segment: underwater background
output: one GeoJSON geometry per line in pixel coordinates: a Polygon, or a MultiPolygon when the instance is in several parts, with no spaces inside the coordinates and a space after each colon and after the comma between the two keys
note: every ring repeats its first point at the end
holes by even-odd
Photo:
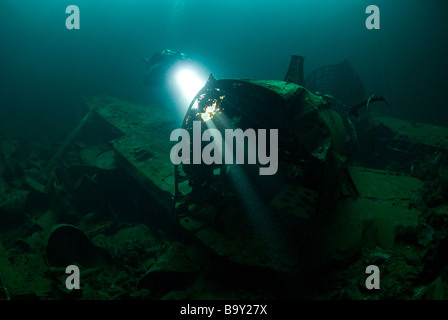
{"type": "MultiPolygon", "coordinates": [[[[147,98],[149,89],[142,88],[141,81],[144,71],[144,58],[167,48],[184,52],[201,63],[218,78],[283,79],[291,53],[306,57],[305,75],[316,68],[348,59],[363,81],[368,93],[382,93],[395,105],[390,111],[393,115],[439,123],[444,121],[446,77],[448,48],[445,31],[448,23],[443,15],[447,6],[444,1],[375,1],[381,12],[381,30],[367,30],[365,26],[367,1],[258,1],[136,1],[66,1],[37,1],[29,0],[16,2],[5,0],[0,3],[1,50],[2,110],[9,109],[5,116],[17,109],[23,110],[23,117],[30,113],[39,114],[47,106],[38,106],[39,101],[50,92],[63,100],[81,93],[100,92],[118,92],[123,96],[147,98]],[[78,5],[82,15],[81,30],[66,30],[65,25],[65,8],[72,4],[78,5]],[[26,99],[35,99],[32,108],[26,99]]],[[[56,112],[70,112],[70,108],[55,107],[56,112]]]]}
{"type": "MultiPolygon", "coordinates": [[[[448,268],[446,236],[448,232],[448,115],[447,102],[448,38],[447,1],[383,0],[368,1],[320,0],[239,1],[235,0],[95,0],[0,0],[0,284],[0,299],[240,299],[446,299],[448,268]],[[170,131],[181,126],[191,100],[175,96],[164,86],[147,86],[143,83],[147,67],[146,59],[167,49],[185,53],[199,67],[204,84],[211,73],[223,91],[232,91],[222,79],[283,80],[293,54],[303,56],[305,80],[316,70],[348,61],[363,87],[366,110],[342,111],[340,123],[334,109],[306,119],[320,123],[320,129],[304,125],[302,134],[323,149],[326,145],[323,137],[331,136],[333,143],[343,131],[351,151],[326,158],[323,162],[283,163],[304,150],[291,147],[286,158],[280,160],[280,180],[248,176],[255,189],[248,188],[242,174],[214,185],[200,173],[196,177],[203,185],[191,183],[195,195],[181,200],[172,209],[168,204],[184,181],[174,183],[174,165],[169,161],[170,131]],[[366,265],[380,265],[383,291],[368,290],[364,285],[366,265]],[[64,286],[67,264],[81,265],[82,290],[71,290],[64,286]],[[368,30],[365,24],[369,4],[380,8],[380,30],[368,30]],[[78,5],[80,12],[80,30],[66,29],[67,6],[78,5]]],[[[259,120],[273,125],[279,118],[253,109],[249,98],[260,97],[259,108],[270,111],[269,99],[281,103],[277,96],[237,81],[248,93],[234,92],[248,109],[236,109],[233,119],[245,120],[248,128],[259,120]]],[[[311,92],[302,100],[319,104],[325,97],[311,92]]],[[[291,114],[292,127],[299,115],[291,114]]],[[[185,175],[193,181],[195,172],[185,175]]],[[[327,106],[335,102],[328,97],[327,106]]]]}

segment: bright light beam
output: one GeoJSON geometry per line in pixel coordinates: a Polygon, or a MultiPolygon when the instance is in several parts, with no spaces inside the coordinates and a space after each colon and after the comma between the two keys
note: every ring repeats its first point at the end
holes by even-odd
{"type": "Polygon", "coordinates": [[[182,69],[178,71],[176,79],[179,86],[183,94],[188,101],[191,101],[197,93],[205,84],[206,80],[202,79],[195,73],[190,69],[182,69]]]}

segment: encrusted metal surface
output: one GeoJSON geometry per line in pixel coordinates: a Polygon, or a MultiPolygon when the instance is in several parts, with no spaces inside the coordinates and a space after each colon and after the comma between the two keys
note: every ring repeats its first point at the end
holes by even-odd
{"type": "Polygon", "coordinates": [[[175,117],[164,109],[132,102],[114,97],[102,95],[91,97],[85,99],[89,107],[123,134],[112,142],[113,147],[122,157],[124,168],[130,172],[160,204],[168,210],[172,209],[172,197],[174,193],[174,181],[173,166],[169,158],[171,146],[169,139],[171,131],[180,125],[175,117]]]}

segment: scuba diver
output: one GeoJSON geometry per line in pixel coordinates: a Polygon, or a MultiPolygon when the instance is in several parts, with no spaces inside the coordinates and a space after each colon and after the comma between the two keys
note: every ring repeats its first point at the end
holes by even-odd
{"type": "Polygon", "coordinates": [[[174,51],[167,49],[160,52],[156,53],[149,59],[144,58],[148,65],[148,68],[144,77],[143,84],[146,86],[164,86],[170,83],[169,74],[170,69],[179,63],[189,62],[188,56],[182,52],[174,51]]]}

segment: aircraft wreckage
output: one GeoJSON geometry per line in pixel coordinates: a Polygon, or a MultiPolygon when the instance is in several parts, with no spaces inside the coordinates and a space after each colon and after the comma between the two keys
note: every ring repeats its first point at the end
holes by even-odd
{"type": "MultiPolygon", "coordinates": [[[[372,104],[388,103],[384,97],[374,95],[366,98],[362,84],[347,61],[313,71],[305,81],[303,73],[303,56],[292,56],[289,68],[284,80],[217,79],[212,76],[191,102],[182,123],[178,123],[167,109],[135,103],[115,97],[103,95],[84,97],[89,111],[42,171],[25,171],[28,186],[41,193],[56,192],[61,178],[57,165],[81,131],[94,124],[109,128],[102,142],[85,148],[80,156],[84,163],[101,170],[104,174],[118,168],[124,169],[144,190],[158,215],[225,261],[238,265],[292,275],[302,274],[353,261],[362,249],[393,248],[404,230],[418,230],[420,212],[412,203],[422,190],[423,163],[430,162],[441,181],[448,181],[447,166],[443,160],[448,149],[448,129],[430,125],[385,117],[358,117],[372,104]],[[207,144],[196,146],[192,138],[212,129],[216,135],[208,135],[207,141],[215,140],[218,133],[224,138],[228,129],[278,130],[278,168],[274,175],[259,175],[264,163],[251,161],[251,144],[245,144],[239,161],[232,155],[230,161],[198,162],[194,160],[195,152],[203,152],[207,144]],[[175,142],[170,140],[171,132],[182,128],[190,142],[185,159],[174,164],[170,155],[175,142]],[[409,170],[393,171],[389,163],[400,163],[409,170]],[[365,141],[375,141],[375,152],[365,141]]],[[[77,262],[93,266],[94,257],[81,255],[83,251],[96,252],[109,270],[115,270],[118,261],[92,243],[89,237],[110,229],[114,220],[89,228],[67,224],[53,226],[47,218],[39,218],[38,223],[41,229],[47,230],[46,262],[57,268],[71,262],[69,257],[64,255],[64,240],[79,243],[77,262]]],[[[169,277],[187,285],[191,279],[183,274],[199,270],[189,262],[180,269],[166,263],[168,258],[155,263],[138,281],[139,287],[154,286],[155,277],[169,277]]],[[[12,269],[4,250],[0,250],[4,274],[12,274],[12,269]]],[[[11,292],[21,293],[20,283],[10,280],[1,279],[11,292]]],[[[225,158],[227,144],[210,152],[209,156],[225,158]]],[[[96,175],[85,173],[84,183],[95,183],[96,175]]],[[[172,261],[179,260],[179,249],[167,253],[172,261]]],[[[427,197],[436,204],[440,188],[427,197]]],[[[141,224],[134,232],[146,234],[148,229],[141,224]]],[[[132,227],[126,225],[117,229],[124,234],[132,227]]],[[[384,253],[369,262],[388,258],[384,253]]]]}

